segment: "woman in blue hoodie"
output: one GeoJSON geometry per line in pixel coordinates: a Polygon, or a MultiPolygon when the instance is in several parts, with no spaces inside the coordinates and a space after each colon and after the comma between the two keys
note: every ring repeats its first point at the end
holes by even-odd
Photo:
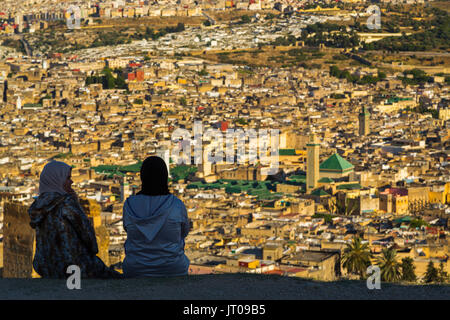
{"type": "Polygon", "coordinates": [[[123,272],[126,277],[180,276],[187,275],[190,262],[184,253],[184,239],[189,231],[189,224],[186,209],[183,202],[169,192],[168,187],[168,171],[165,162],[159,157],[154,156],[147,158],[143,163],[140,171],[142,190],[135,195],[128,197],[124,204],[123,211],[123,222],[124,228],[127,233],[127,239],[125,243],[125,258],[123,262],[123,272]]]}

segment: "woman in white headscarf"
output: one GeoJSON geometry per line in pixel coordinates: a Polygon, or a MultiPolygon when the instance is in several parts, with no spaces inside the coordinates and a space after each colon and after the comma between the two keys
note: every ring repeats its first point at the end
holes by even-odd
{"type": "Polygon", "coordinates": [[[36,251],[33,263],[34,270],[43,278],[68,278],[67,269],[71,264],[80,267],[82,278],[116,278],[122,276],[112,269],[106,267],[102,260],[96,256],[98,248],[94,230],[79,203],[76,195],[71,186],[71,166],[59,161],[51,161],[44,168],[40,175],[39,190],[39,195],[28,210],[31,219],[30,226],[36,230],[36,251]]]}

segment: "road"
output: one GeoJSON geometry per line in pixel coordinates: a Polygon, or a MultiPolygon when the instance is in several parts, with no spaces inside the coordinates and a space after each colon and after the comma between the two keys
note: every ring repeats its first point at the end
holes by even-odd
{"type": "Polygon", "coordinates": [[[22,35],[20,38],[20,40],[24,46],[24,47],[26,51],[27,56],[32,57],[33,55],[32,51],[28,43],[23,37],[22,35]]]}
{"type": "Polygon", "coordinates": [[[209,21],[211,24],[211,25],[215,25],[216,23],[216,22],[213,18],[206,14],[207,13],[202,12],[202,15],[206,17],[209,21]]]}
{"type": "MultiPolygon", "coordinates": [[[[402,51],[394,53],[395,55],[408,56],[412,55],[419,56],[424,56],[443,57],[450,57],[450,52],[439,52],[421,51],[402,51]]],[[[383,54],[384,51],[380,50],[370,50],[368,51],[361,51],[365,53],[383,54]]]]}
{"type": "Polygon", "coordinates": [[[23,35],[13,35],[9,37],[6,38],[11,38],[11,39],[20,41],[23,45],[25,49],[26,53],[27,56],[32,57],[33,55],[31,48],[26,40],[25,40],[23,35]]]}

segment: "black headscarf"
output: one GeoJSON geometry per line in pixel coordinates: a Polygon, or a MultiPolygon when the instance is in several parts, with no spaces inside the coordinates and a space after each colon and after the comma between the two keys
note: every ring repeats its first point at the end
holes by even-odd
{"type": "Polygon", "coordinates": [[[156,156],[152,156],[145,159],[143,163],[140,171],[140,175],[142,183],[142,189],[136,194],[150,195],[148,196],[166,195],[170,194],[168,187],[168,170],[166,165],[163,159],[156,156]]]}

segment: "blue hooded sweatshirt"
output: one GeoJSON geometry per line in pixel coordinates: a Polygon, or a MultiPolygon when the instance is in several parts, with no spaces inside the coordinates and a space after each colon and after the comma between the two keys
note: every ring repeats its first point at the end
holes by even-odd
{"type": "Polygon", "coordinates": [[[125,243],[125,258],[123,262],[123,272],[126,277],[178,276],[187,274],[190,261],[184,253],[184,239],[189,231],[189,224],[186,209],[182,201],[170,194],[161,196],[135,195],[128,197],[123,208],[123,222],[124,228],[127,233],[127,239],[125,243]]]}

